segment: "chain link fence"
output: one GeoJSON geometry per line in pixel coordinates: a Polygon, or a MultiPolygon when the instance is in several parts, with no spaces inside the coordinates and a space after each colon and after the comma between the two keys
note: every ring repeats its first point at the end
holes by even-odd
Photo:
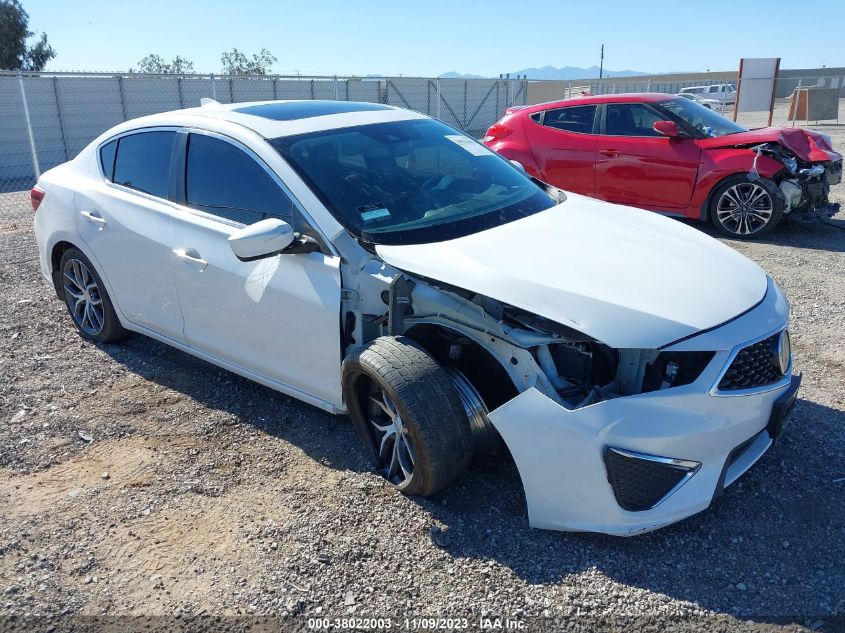
{"type": "MultiPolygon", "coordinates": [[[[0,230],[30,222],[29,191],[40,173],[72,158],[102,132],[123,121],[150,114],[198,105],[205,96],[224,103],[281,99],[326,99],[383,103],[418,111],[436,118],[476,138],[482,137],[487,128],[500,118],[507,107],[590,94],[610,94],[628,92],[661,92],[675,94],[689,87],[736,83],[734,74],[724,73],[705,79],[610,78],[602,80],[530,81],[520,78],[483,79],[391,77],[313,77],[293,76],[231,77],[212,75],[163,75],[99,73],[20,73],[0,71],[0,230]]],[[[838,68],[824,76],[782,76],[775,80],[773,109],[738,113],[735,120],[748,127],[777,126],[825,126],[845,123],[845,72],[837,77],[838,68]]],[[[4,245],[0,253],[0,264],[25,260],[34,254],[34,250],[4,245]]],[[[735,103],[725,98],[714,108],[733,120],[735,103]]]]}
{"type": "MultiPolygon", "coordinates": [[[[98,135],[118,123],[149,114],[196,106],[206,97],[225,103],[265,100],[319,99],[375,102],[411,109],[435,117],[475,138],[482,137],[487,128],[499,119],[508,106],[527,104],[527,82],[523,79],[471,79],[392,77],[313,77],[291,76],[231,77],[211,75],[166,75],[83,73],[28,73],[0,72],[0,228],[30,215],[28,190],[33,186],[39,174],[74,157],[98,135]]],[[[22,254],[3,249],[0,263],[20,260],[22,254]]]]}

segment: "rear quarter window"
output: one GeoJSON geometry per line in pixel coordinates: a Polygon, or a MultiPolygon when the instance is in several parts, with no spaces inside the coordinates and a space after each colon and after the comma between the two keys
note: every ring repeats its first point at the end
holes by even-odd
{"type": "Polygon", "coordinates": [[[114,166],[118,141],[114,140],[104,145],[100,148],[100,161],[103,173],[108,180],[113,180],[114,166]]]}
{"type": "Polygon", "coordinates": [[[592,133],[597,105],[585,105],[583,106],[575,106],[545,111],[542,121],[544,126],[565,131],[586,134],[592,133]]]}

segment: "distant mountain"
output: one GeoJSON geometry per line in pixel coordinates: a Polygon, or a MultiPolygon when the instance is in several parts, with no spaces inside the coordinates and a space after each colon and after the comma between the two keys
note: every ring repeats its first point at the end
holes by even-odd
{"type": "MultiPolygon", "coordinates": [[[[527,75],[528,79],[544,80],[551,79],[558,80],[585,79],[598,78],[600,70],[598,66],[593,66],[586,68],[567,66],[559,68],[551,66],[546,66],[539,68],[527,68],[509,73],[511,77],[527,75]]],[[[649,74],[641,71],[627,70],[620,71],[605,69],[603,73],[605,77],[622,77],[644,75],[649,74]]],[[[482,76],[474,74],[463,74],[451,71],[440,75],[441,78],[482,78],[482,76]]]]}
{"type": "Polygon", "coordinates": [[[450,71],[439,75],[439,78],[450,78],[473,79],[477,79],[484,78],[483,76],[474,74],[462,74],[455,71],[450,71]]]}
{"type": "MultiPolygon", "coordinates": [[[[598,78],[600,70],[598,66],[593,66],[585,68],[567,66],[559,68],[551,66],[545,66],[540,68],[527,68],[510,73],[512,77],[515,76],[527,75],[528,79],[547,79],[562,80],[579,79],[598,78]]],[[[641,71],[627,70],[615,71],[617,70],[604,69],[603,73],[605,77],[623,77],[649,74],[641,71]]]]}

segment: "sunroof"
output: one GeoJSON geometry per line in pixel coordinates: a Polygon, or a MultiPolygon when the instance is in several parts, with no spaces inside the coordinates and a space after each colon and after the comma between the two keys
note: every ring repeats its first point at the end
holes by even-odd
{"type": "Polygon", "coordinates": [[[236,109],[233,111],[279,121],[287,121],[336,114],[355,112],[385,110],[389,107],[380,104],[339,101],[302,100],[298,101],[270,103],[250,106],[236,109]]]}

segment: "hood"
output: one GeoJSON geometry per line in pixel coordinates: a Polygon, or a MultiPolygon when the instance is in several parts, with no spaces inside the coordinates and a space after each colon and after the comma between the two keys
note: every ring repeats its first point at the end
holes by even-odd
{"type": "Polygon", "coordinates": [[[567,192],[567,200],[552,209],[478,233],[443,242],[414,245],[380,245],[375,248],[382,259],[398,269],[475,292],[571,327],[616,348],[656,348],[729,320],[759,303],[767,291],[767,277],[762,269],[742,255],[696,229],[647,211],[607,203],[567,192]]]}
{"type": "Polygon", "coordinates": [[[699,145],[703,148],[718,148],[753,145],[766,142],[775,142],[790,150],[801,160],[807,162],[826,161],[840,159],[841,155],[833,151],[828,138],[824,135],[814,131],[801,128],[777,128],[771,127],[751,130],[744,132],[699,140],[699,145]]]}

